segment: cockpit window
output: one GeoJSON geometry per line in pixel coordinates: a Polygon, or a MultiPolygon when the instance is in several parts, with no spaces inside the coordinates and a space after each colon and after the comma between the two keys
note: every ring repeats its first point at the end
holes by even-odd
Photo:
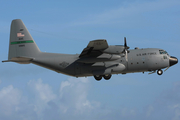
{"type": "Polygon", "coordinates": [[[159,50],[159,53],[162,54],[167,54],[167,52],[163,50],[159,50]]]}

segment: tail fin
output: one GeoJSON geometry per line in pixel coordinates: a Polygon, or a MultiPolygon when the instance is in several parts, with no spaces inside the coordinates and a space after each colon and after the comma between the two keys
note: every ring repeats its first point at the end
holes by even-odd
{"type": "Polygon", "coordinates": [[[40,54],[40,51],[38,47],[32,37],[28,31],[26,27],[22,21],[23,20],[17,19],[16,19],[12,21],[11,26],[10,37],[9,48],[8,61],[10,61],[17,60],[18,62],[18,58],[31,58],[35,57],[39,52],[40,54]]]}

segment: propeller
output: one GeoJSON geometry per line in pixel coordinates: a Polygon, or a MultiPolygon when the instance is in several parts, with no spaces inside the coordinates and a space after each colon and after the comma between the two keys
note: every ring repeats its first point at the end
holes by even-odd
{"type": "Polygon", "coordinates": [[[127,46],[126,37],[124,37],[124,48],[123,52],[125,55],[126,61],[128,61],[127,55],[128,51],[129,48],[131,48],[127,46]]]}
{"type": "Polygon", "coordinates": [[[127,46],[126,37],[124,37],[124,49],[126,49],[126,50],[130,48],[130,47],[127,46]]]}

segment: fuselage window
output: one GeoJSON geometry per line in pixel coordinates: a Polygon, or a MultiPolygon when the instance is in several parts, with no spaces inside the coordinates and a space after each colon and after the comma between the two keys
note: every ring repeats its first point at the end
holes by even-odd
{"type": "Polygon", "coordinates": [[[167,56],[163,56],[164,59],[167,59],[167,56]]]}

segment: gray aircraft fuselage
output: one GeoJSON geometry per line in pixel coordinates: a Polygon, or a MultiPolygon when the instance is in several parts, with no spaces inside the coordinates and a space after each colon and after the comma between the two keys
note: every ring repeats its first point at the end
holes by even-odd
{"type": "Polygon", "coordinates": [[[77,61],[80,60],[79,55],[79,54],[74,55],[66,54],[45,53],[40,53],[37,58],[32,61],[31,63],[50,69],[55,71],[59,73],[67,74],[68,75],[77,77],[94,76],[94,71],[101,72],[104,74],[111,74],[109,73],[103,73],[106,69],[110,68],[111,69],[118,67],[119,66],[112,66],[115,64],[121,64],[123,68],[126,68],[122,71],[114,71],[110,73],[113,74],[122,74],[138,72],[154,71],[160,69],[166,68],[170,66],[170,61],[171,57],[167,54],[160,54],[159,50],[163,50],[161,49],[150,48],[146,49],[139,49],[129,50],[128,57],[128,61],[126,61],[124,57],[122,57],[118,59],[113,61],[99,62],[95,64],[95,63],[82,63],[77,61]]]}
{"type": "Polygon", "coordinates": [[[31,63],[60,73],[76,77],[94,76],[96,80],[101,80],[103,76],[103,79],[109,80],[112,74],[122,74],[138,72],[143,72],[143,73],[148,71],[153,73],[157,70],[158,75],[161,75],[163,73],[161,69],[167,68],[166,70],[171,66],[178,63],[178,59],[174,57],[168,55],[168,54],[165,50],[154,48],[139,49],[139,48],[128,50],[129,48],[126,42],[126,37],[124,45],[119,45],[109,46],[106,40],[102,39],[90,41],[87,47],[83,50],[81,54],[69,55],[71,54],[65,54],[51,53],[41,52],[30,34],[21,19],[17,19],[12,21],[11,28],[9,48],[8,60],[2,62],[14,62],[22,64],[27,64],[31,63]]]}

